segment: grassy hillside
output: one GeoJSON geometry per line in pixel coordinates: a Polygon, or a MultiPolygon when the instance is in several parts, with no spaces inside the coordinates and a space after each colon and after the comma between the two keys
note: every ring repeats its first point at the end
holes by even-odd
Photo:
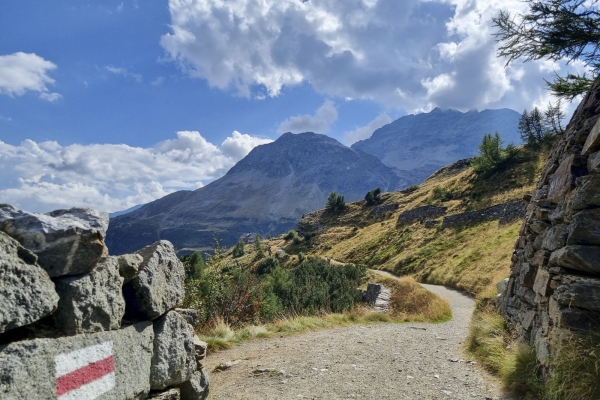
{"type": "Polygon", "coordinates": [[[533,190],[537,175],[543,164],[546,154],[521,148],[517,156],[499,170],[489,176],[477,176],[466,163],[456,163],[438,171],[416,189],[382,194],[382,206],[398,204],[398,208],[382,213],[373,213],[373,206],[368,206],[362,201],[349,204],[343,212],[337,213],[321,210],[304,216],[298,225],[308,234],[300,241],[283,243],[282,239],[273,240],[269,245],[282,247],[290,254],[312,254],[346,263],[355,263],[405,276],[412,276],[418,281],[446,285],[470,292],[475,295],[492,296],[495,283],[507,275],[513,247],[521,221],[501,226],[495,221],[441,229],[441,217],[433,228],[426,228],[423,223],[418,221],[404,225],[397,225],[398,216],[405,211],[426,205],[435,205],[447,207],[447,215],[469,211],[511,201],[519,201],[533,190]]]}

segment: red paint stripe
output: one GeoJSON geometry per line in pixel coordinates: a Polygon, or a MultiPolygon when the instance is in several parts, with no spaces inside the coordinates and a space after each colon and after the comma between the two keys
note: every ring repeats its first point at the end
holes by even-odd
{"type": "Polygon", "coordinates": [[[58,378],[56,382],[56,394],[59,396],[71,391],[100,378],[114,371],[114,361],[112,355],[104,359],[88,365],[58,378]]]}

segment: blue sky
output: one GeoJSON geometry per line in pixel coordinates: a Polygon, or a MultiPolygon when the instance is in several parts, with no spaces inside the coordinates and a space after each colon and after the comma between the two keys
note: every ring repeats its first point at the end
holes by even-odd
{"type": "MultiPolygon", "coordinates": [[[[550,99],[542,81],[556,71],[565,72],[566,65],[541,61],[504,67],[504,60],[496,59],[490,19],[502,8],[519,12],[524,5],[518,1],[450,0],[429,1],[359,0],[352,2],[340,0],[194,0],[118,1],[56,0],[51,2],[4,0],[0,6],[0,164],[0,200],[34,212],[74,206],[88,206],[112,212],[148,202],[176,190],[197,188],[219,177],[255,146],[274,140],[284,131],[314,131],[327,134],[347,144],[369,137],[376,128],[409,113],[426,112],[437,106],[463,110],[506,107],[518,110],[544,104],[550,99]]],[[[569,70],[582,70],[585,66],[574,64],[569,70]]]]}

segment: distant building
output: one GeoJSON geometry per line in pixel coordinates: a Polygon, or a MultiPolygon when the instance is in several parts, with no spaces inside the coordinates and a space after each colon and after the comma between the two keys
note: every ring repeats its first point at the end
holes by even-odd
{"type": "Polygon", "coordinates": [[[240,236],[240,240],[241,240],[246,244],[252,244],[255,242],[255,238],[257,234],[258,233],[245,233],[240,236]]]}

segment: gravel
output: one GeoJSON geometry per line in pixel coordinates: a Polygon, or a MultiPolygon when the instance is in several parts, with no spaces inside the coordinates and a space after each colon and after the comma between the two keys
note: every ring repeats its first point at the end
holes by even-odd
{"type": "Polygon", "coordinates": [[[356,325],[343,328],[323,330],[301,335],[250,341],[225,351],[210,355],[206,361],[209,372],[222,363],[234,360],[242,360],[225,371],[211,373],[210,399],[217,400],[242,399],[490,399],[510,399],[501,393],[499,381],[490,376],[465,353],[462,344],[468,334],[468,326],[474,307],[474,301],[460,292],[434,285],[422,285],[429,290],[445,298],[452,307],[454,319],[444,324],[408,323],[404,324],[356,325]]]}

